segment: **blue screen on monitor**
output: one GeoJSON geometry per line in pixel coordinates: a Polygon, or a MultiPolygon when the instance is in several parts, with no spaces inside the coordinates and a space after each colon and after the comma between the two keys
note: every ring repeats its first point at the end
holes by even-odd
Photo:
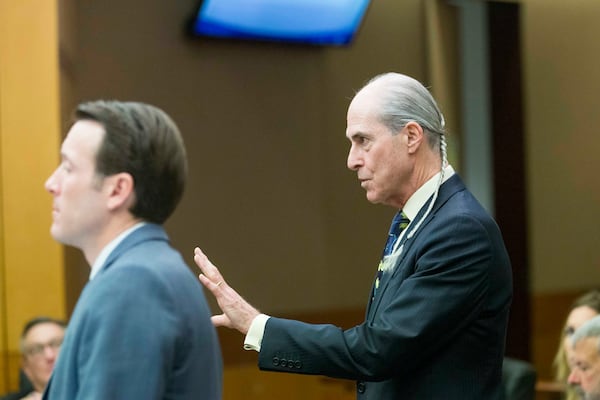
{"type": "Polygon", "coordinates": [[[226,38],[306,43],[321,45],[346,45],[352,41],[365,15],[370,0],[203,0],[191,24],[192,33],[196,35],[226,38]]]}

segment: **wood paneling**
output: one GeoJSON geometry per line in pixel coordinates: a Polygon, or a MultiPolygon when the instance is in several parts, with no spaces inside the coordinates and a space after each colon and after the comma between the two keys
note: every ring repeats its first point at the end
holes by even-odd
{"type": "Polygon", "coordinates": [[[259,371],[256,365],[239,364],[225,368],[224,375],[224,381],[223,400],[258,400],[284,398],[288,400],[352,400],[356,398],[355,389],[355,383],[352,381],[332,379],[316,376],[268,372],[259,371]]]}
{"type": "Polygon", "coordinates": [[[59,117],[57,19],[57,0],[40,1],[28,0],[0,0],[0,234],[0,372],[0,392],[15,388],[19,337],[24,322],[34,316],[43,314],[64,318],[64,282],[62,249],[49,235],[51,219],[51,198],[44,190],[44,181],[58,163],[59,141],[60,136],[59,117]]]}
{"type": "Polygon", "coordinates": [[[19,385],[19,370],[21,363],[21,357],[19,351],[9,351],[2,354],[5,361],[5,369],[0,371],[0,372],[4,378],[4,389],[0,390],[0,395],[6,392],[16,390],[19,385]]]}

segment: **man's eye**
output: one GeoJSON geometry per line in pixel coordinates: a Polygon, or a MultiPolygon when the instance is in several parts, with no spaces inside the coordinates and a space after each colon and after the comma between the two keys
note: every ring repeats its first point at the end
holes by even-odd
{"type": "Polygon", "coordinates": [[[573,368],[576,368],[582,372],[586,372],[589,368],[589,366],[588,365],[576,364],[575,365],[573,368]]]}
{"type": "Polygon", "coordinates": [[[69,163],[64,162],[62,163],[61,164],[61,169],[65,171],[66,172],[71,172],[72,169],[69,163]]]}
{"type": "Polygon", "coordinates": [[[565,336],[569,337],[570,336],[574,333],[575,330],[574,327],[570,326],[567,326],[564,331],[565,336]]]}

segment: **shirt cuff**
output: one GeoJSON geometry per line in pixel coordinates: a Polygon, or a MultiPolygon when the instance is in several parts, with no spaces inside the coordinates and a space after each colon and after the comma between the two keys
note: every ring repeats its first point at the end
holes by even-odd
{"type": "Polygon", "coordinates": [[[266,323],[270,316],[264,314],[260,314],[254,318],[252,322],[245,338],[244,345],[244,350],[254,350],[260,352],[261,345],[264,334],[266,323]]]}

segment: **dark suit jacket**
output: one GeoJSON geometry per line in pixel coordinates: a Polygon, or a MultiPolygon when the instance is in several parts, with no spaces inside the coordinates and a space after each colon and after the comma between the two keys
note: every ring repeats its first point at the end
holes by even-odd
{"type": "Polygon", "coordinates": [[[19,400],[34,391],[34,387],[27,376],[22,369],[19,369],[19,390],[16,392],[11,392],[6,394],[0,398],[0,400],[19,400]]]}
{"type": "Polygon", "coordinates": [[[31,391],[27,392],[14,392],[8,393],[1,397],[0,396],[0,400],[20,400],[24,397],[28,395],[31,391]]]}
{"type": "Polygon", "coordinates": [[[161,226],[148,224],[136,230],[124,239],[109,256],[103,268],[86,286],[82,292],[70,321],[58,360],[44,397],[51,400],[126,400],[140,399],[215,400],[221,398],[222,384],[222,360],[216,332],[210,320],[210,313],[200,284],[177,251],[170,247],[167,236],[161,226]]]}
{"type": "MultiPolygon", "coordinates": [[[[375,400],[461,400],[502,399],[504,395],[501,380],[502,363],[509,307],[512,295],[511,269],[509,259],[498,226],[467,189],[458,176],[454,175],[443,184],[431,213],[413,238],[405,241],[403,252],[392,272],[385,275],[374,301],[368,307],[365,321],[360,325],[345,331],[331,325],[314,325],[271,317],[267,322],[259,356],[259,368],[267,370],[314,374],[357,380],[357,398],[375,400]]],[[[414,220],[418,221],[425,210],[425,205],[414,220]]]]}
{"type": "Polygon", "coordinates": [[[19,400],[21,399],[32,392],[31,390],[27,391],[12,392],[0,397],[0,400],[19,400]]]}

